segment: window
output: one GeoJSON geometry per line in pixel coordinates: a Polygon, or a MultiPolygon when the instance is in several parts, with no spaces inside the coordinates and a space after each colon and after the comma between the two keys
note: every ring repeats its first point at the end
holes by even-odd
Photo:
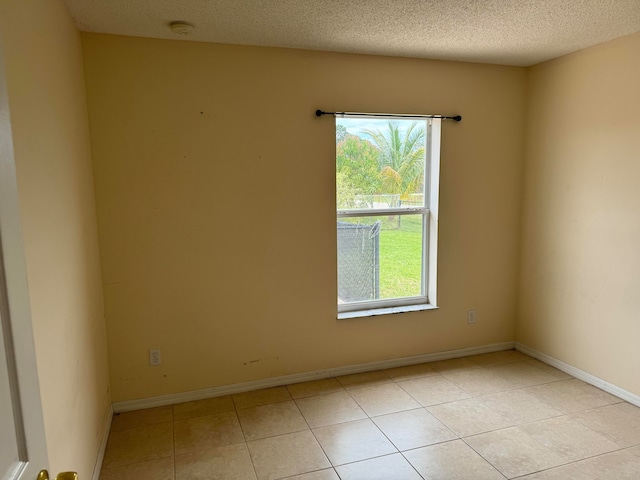
{"type": "Polygon", "coordinates": [[[338,273],[338,317],[342,318],[436,308],[436,278],[440,136],[440,119],[400,117],[358,116],[341,117],[336,115],[336,185],[338,273]]]}

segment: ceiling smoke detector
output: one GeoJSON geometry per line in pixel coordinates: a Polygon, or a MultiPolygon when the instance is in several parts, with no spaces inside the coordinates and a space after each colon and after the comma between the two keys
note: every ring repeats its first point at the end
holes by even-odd
{"type": "Polygon", "coordinates": [[[195,29],[194,25],[186,22],[180,21],[175,21],[170,23],[170,28],[172,32],[183,36],[187,36],[192,33],[195,29]]]}

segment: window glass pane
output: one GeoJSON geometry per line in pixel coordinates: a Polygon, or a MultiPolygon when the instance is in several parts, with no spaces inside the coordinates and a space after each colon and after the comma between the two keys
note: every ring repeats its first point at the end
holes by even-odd
{"type": "Polygon", "coordinates": [[[337,204],[338,210],[425,207],[425,154],[427,121],[423,120],[363,118],[336,118],[336,154],[337,204]]]}
{"type": "Polygon", "coordinates": [[[348,217],[338,219],[337,230],[338,262],[338,304],[353,302],[418,296],[422,295],[423,236],[423,214],[407,214],[401,215],[362,217],[348,217]]]}

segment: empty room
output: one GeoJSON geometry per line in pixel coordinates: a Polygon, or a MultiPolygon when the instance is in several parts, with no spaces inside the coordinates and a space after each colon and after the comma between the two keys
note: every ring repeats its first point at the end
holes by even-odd
{"type": "Polygon", "coordinates": [[[640,478],[640,1],[634,0],[416,0],[378,1],[356,0],[0,0],[0,477],[9,479],[300,480],[583,480],[640,478]]]}

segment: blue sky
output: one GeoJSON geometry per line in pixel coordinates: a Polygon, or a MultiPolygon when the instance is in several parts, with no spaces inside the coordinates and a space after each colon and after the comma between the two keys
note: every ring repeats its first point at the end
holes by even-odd
{"type": "MultiPolygon", "coordinates": [[[[344,118],[336,117],[336,125],[342,125],[347,129],[348,133],[360,136],[362,138],[367,139],[371,138],[362,132],[367,129],[376,130],[384,130],[389,120],[385,118],[358,118],[350,117],[344,118]]],[[[402,124],[404,122],[407,126],[415,120],[394,119],[393,122],[402,124]]]]}

